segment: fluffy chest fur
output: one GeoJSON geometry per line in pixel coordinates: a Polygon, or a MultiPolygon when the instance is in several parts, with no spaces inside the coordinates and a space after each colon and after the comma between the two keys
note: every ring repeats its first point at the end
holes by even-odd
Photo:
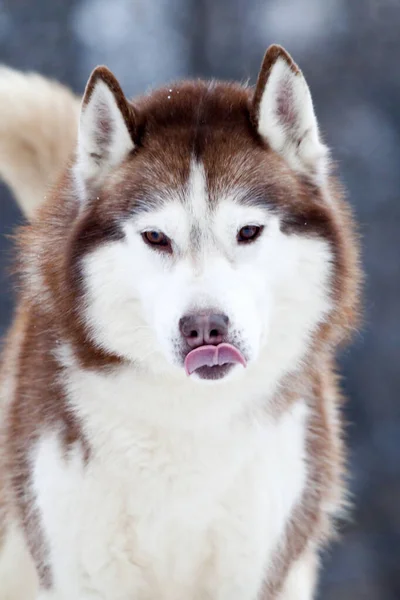
{"type": "MultiPolygon", "coordinates": [[[[130,598],[141,600],[159,597],[174,600],[191,598],[240,599],[255,599],[260,591],[267,569],[277,550],[277,546],[291,512],[301,496],[306,480],[305,453],[306,408],[300,399],[290,411],[276,419],[256,412],[205,426],[190,428],[166,426],[137,415],[131,420],[107,409],[112,402],[109,397],[96,397],[97,410],[92,412],[87,397],[81,405],[86,407],[83,422],[91,447],[90,457],[86,464],[79,443],[66,456],[55,431],[44,433],[35,448],[33,461],[33,487],[49,547],[55,587],[61,598],[83,597],[116,600],[130,598]]],[[[128,397],[115,399],[116,404],[132,402],[133,387],[128,397]]],[[[73,405],[79,406],[79,391],[75,390],[73,405]]]]}

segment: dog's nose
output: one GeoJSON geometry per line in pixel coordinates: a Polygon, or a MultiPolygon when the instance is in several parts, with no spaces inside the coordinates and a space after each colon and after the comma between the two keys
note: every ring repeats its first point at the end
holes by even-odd
{"type": "Polygon", "coordinates": [[[193,314],[182,317],[179,323],[180,330],[187,343],[192,349],[203,345],[217,345],[222,342],[228,331],[229,320],[227,316],[222,314],[193,314]]]}

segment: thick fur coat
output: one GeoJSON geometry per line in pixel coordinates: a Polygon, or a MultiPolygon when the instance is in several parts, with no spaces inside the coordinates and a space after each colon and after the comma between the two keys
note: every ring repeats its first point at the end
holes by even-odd
{"type": "MultiPolygon", "coordinates": [[[[332,170],[326,146],[321,141],[310,93],[302,74],[284,49],[273,45],[266,54],[255,89],[219,82],[181,82],[128,102],[113,75],[103,66],[92,72],[82,103],[77,144],[73,152],[77,100],[66,90],[46,81],[41,97],[49,110],[38,109],[24,88],[35,155],[41,157],[50,135],[59,157],[44,176],[34,169],[39,191],[54,183],[43,203],[25,196],[31,221],[17,233],[19,288],[15,318],[5,346],[1,391],[2,397],[0,571],[9,588],[0,590],[0,599],[69,600],[309,600],[315,595],[319,552],[332,536],[334,519],[342,513],[345,497],[341,402],[335,370],[335,352],[355,327],[358,311],[359,274],[357,241],[350,212],[332,170]],[[73,156],[55,185],[54,180],[71,150],[73,156]],[[65,110],[58,112],[57,95],[63,95],[65,110]]],[[[22,173],[8,180],[24,206],[25,155],[1,153],[4,172],[22,173]]],[[[17,126],[0,141],[1,148],[20,141],[17,126]]]]}

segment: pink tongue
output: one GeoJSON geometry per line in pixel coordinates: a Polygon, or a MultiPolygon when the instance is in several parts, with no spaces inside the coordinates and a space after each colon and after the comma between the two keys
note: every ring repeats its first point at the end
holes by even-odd
{"type": "Polygon", "coordinates": [[[222,365],[230,363],[239,363],[246,367],[246,360],[238,349],[232,345],[227,343],[222,343],[216,346],[210,345],[201,346],[189,352],[185,359],[185,368],[187,375],[191,375],[196,370],[204,366],[210,366],[222,365]]]}

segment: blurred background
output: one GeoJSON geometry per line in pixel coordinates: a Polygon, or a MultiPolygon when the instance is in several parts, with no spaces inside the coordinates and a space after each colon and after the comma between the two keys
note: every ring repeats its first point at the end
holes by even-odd
{"type": "MultiPolygon", "coordinates": [[[[350,349],[341,357],[343,384],[349,401],[345,407],[350,454],[351,488],[355,505],[351,522],[343,528],[343,539],[325,555],[319,598],[325,600],[400,600],[400,589],[400,195],[400,0],[68,0],[0,0],[0,62],[24,70],[34,70],[60,80],[81,94],[91,69],[99,63],[107,64],[119,78],[127,95],[133,95],[178,78],[198,76],[254,82],[266,47],[274,41],[285,46],[302,68],[311,88],[323,135],[332,149],[360,225],[363,242],[363,259],[367,275],[364,326],[350,349]]],[[[13,300],[6,271],[12,247],[6,236],[23,220],[6,187],[0,186],[0,337],[4,334],[12,316],[13,300]]]]}

